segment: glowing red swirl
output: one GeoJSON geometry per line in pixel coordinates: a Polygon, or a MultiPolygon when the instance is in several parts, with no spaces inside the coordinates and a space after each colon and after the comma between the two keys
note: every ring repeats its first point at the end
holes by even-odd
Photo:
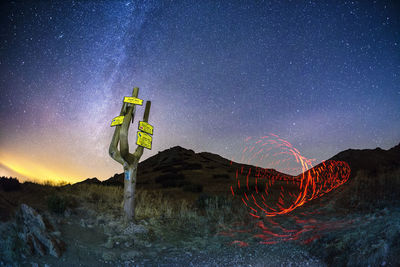
{"type": "Polygon", "coordinates": [[[313,168],[311,162],[313,161],[304,157],[288,142],[280,138],[277,135],[271,134],[261,138],[254,143],[249,136],[245,141],[248,143],[242,152],[242,157],[240,161],[247,163],[236,170],[236,179],[235,184],[231,186],[232,195],[241,197],[243,202],[250,211],[250,215],[258,218],[262,215],[269,216],[273,216],[290,212],[308,201],[319,197],[343,184],[348,180],[350,173],[350,167],[346,162],[340,161],[325,161],[313,168]],[[250,165],[257,166],[266,165],[272,169],[266,169],[258,167],[250,167],[250,165]],[[285,173],[302,173],[296,176],[286,175],[285,173]],[[275,168],[284,173],[275,171],[275,168]]]}

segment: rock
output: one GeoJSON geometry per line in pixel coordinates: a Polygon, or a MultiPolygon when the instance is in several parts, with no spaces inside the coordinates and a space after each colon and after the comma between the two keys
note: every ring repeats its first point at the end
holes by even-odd
{"type": "Polygon", "coordinates": [[[67,218],[69,218],[71,215],[71,210],[70,209],[66,209],[64,212],[64,216],[67,218]]]}
{"type": "Polygon", "coordinates": [[[114,242],[113,242],[112,238],[109,238],[105,244],[104,243],[104,247],[105,247],[109,249],[113,248],[113,246],[114,242]]]}
{"type": "Polygon", "coordinates": [[[131,241],[126,241],[124,244],[125,247],[128,248],[133,246],[133,242],[131,241]]]}
{"type": "Polygon", "coordinates": [[[103,252],[102,256],[103,260],[108,261],[110,261],[115,260],[116,256],[115,253],[108,251],[104,251],[106,252],[103,252]]]}
{"type": "Polygon", "coordinates": [[[104,225],[106,222],[106,220],[102,217],[98,218],[97,219],[96,225],[97,224],[99,226],[104,225]]]}
{"type": "Polygon", "coordinates": [[[126,241],[130,241],[131,237],[127,235],[116,235],[118,236],[113,236],[112,239],[113,240],[115,244],[119,245],[119,244],[124,242],[126,241]]]}
{"type": "Polygon", "coordinates": [[[143,240],[137,239],[139,240],[135,240],[135,246],[140,247],[144,247],[148,248],[152,247],[152,244],[150,242],[143,240]]]}
{"type": "Polygon", "coordinates": [[[119,226],[119,222],[114,221],[110,221],[108,225],[110,228],[115,228],[119,226]]]}
{"type": "Polygon", "coordinates": [[[141,252],[132,250],[133,251],[124,252],[126,253],[121,253],[121,256],[120,256],[122,260],[130,260],[135,258],[136,257],[142,256],[142,253],[141,252]]]}
{"type": "Polygon", "coordinates": [[[123,230],[123,234],[125,235],[138,234],[146,234],[148,233],[148,229],[145,226],[132,223],[131,223],[123,230]]]}
{"type": "Polygon", "coordinates": [[[148,254],[150,258],[157,258],[159,255],[160,254],[156,251],[149,251],[148,254]]]}
{"type": "Polygon", "coordinates": [[[57,232],[52,224],[32,208],[25,204],[21,204],[19,211],[17,215],[17,222],[18,236],[24,241],[28,251],[33,254],[37,253],[42,256],[49,254],[55,257],[60,257],[65,250],[65,243],[57,238],[57,235],[53,232],[57,232]]]}
{"type": "Polygon", "coordinates": [[[59,231],[56,231],[52,232],[52,234],[58,237],[62,236],[61,235],[61,232],[59,231]]]}

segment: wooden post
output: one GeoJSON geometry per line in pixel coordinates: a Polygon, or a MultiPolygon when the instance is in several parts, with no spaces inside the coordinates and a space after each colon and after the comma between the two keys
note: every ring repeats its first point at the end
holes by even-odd
{"type": "MultiPolygon", "coordinates": [[[[138,164],[144,148],[140,146],[138,146],[133,154],[129,153],[128,134],[130,123],[134,121],[134,117],[137,105],[123,102],[120,114],[120,116],[125,116],[122,125],[116,125],[109,149],[109,155],[118,162],[123,165],[124,173],[124,187],[123,210],[126,221],[135,221],[135,201],[134,203],[136,185],[137,171],[138,164]],[[118,142],[120,145],[120,149],[118,152],[118,142]]],[[[143,121],[148,122],[151,104],[151,102],[147,101],[144,115],[143,117],[143,121]]],[[[132,94],[133,97],[138,97],[139,88],[135,87],[132,94]]]]}

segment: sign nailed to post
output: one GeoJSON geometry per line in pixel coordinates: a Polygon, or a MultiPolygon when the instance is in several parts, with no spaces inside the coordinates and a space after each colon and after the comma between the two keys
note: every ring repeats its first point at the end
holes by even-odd
{"type": "Polygon", "coordinates": [[[152,142],[152,136],[143,132],[138,131],[137,134],[137,139],[136,144],[143,147],[148,149],[151,150],[152,142]]]}
{"type": "Polygon", "coordinates": [[[151,135],[153,135],[153,131],[154,127],[148,123],[143,121],[139,121],[139,124],[138,129],[142,131],[151,135]]]}
{"type": "Polygon", "coordinates": [[[120,125],[123,123],[124,116],[120,116],[116,117],[112,120],[111,127],[115,126],[120,125]]]}
{"type": "Polygon", "coordinates": [[[143,100],[135,97],[124,97],[124,102],[138,105],[143,105],[143,100]]]}

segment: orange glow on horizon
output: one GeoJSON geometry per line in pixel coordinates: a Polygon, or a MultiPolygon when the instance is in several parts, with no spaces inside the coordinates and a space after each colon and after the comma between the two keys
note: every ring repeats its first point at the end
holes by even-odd
{"type": "MultiPolygon", "coordinates": [[[[9,154],[5,155],[2,153],[0,156],[0,164],[4,166],[14,172],[21,175],[16,177],[21,181],[31,181],[31,180],[39,182],[47,181],[58,182],[76,182],[82,180],[82,177],[78,176],[76,170],[68,170],[66,167],[61,170],[57,168],[50,168],[43,165],[47,162],[44,161],[40,162],[20,156],[13,155],[9,154]]],[[[0,175],[4,175],[2,172],[0,175]]]]}

